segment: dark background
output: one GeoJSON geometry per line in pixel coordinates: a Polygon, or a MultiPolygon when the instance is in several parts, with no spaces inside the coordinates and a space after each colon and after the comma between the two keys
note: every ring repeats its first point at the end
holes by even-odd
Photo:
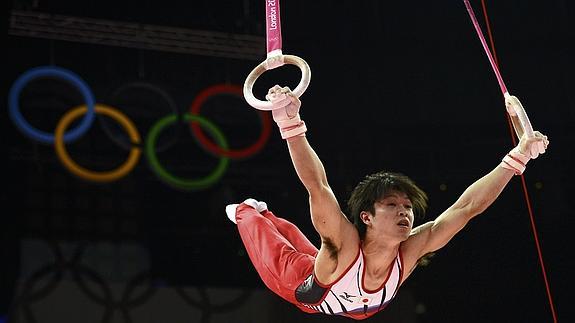
{"type": "MultiPolygon", "coordinates": [[[[365,174],[385,169],[409,174],[431,197],[427,220],[435,217],[457,199],[467,186],[496,166],[513,144],[501,92],[462,1],[387,2],[377,1],[330,2],[282,1],[283,53],[303,57],[312,69],[312,81],[302,100],[301,115],[309,129],[306,135],[324,163],[331,184],[343,207],[350,190],[365,174]]],[[[319,240],[310,223],[306,193],[293,170],[285,145],[274,124],[271,137],[260,153],[241,160],[232,160],[222,179],[209,188],[197,191],[178,190],[160,181],[149,168],[144,155],[129,175],[113,183],[97,184],[74,177],[61,165],[52,147],[34,142],[19,132],[8,117],[6,105],[1,122],[3,145],[2,225],[1,294],[0,317],[8,315],[15,302],[22,261],[21,242],[31,238],[51,242],[135,242],[149,250],[151,278],[168,286],[212,286],[254,289],[264,288],[245,254],[234,226],[225,218],[224,205],[251,197],[266,201],[272,210],[296,223],[316,244],[319,240]]],[[[563,1],[486,1],[502,75],[510,92],[520,98],[535,128],[550,137],[548,153],[529,163],[524,178],[558,320],[569,323],[572,259],[570,228],[572,224],[575,104],[572,95],[575,85],[573,2],[563,1]]],[[[6,98],[11,84],[28,69],[44,65],[56,65],[74,71],[90,85],[99,103],[116,104],[112,93],[122,85],[137,81],[156,85],[170,94],[181,114],[188,111],[191,102],[202,89],[220,83],[242,85],[247,74],[261,61],[175,53],[9,35],[10,10],[15,9],[126,22],[264,36],[264,1],[236,1],[232,4],[219,1],[7,1],[3,73],[3,92],[6,98]]],[[[427,322],[551,322],[552,316],[521,178],[516,176],[493,205],[439,251],[429,266],[418,269],[403,286],[419,306],[403,310],[387,320],[427,322]]],[[[31,83],[21,96],[22,112],[35,127],[51,132],[65,111],[83,101],[76,90],[61,82],[38,81],[31,83]]],[[[257,138],[261,127],[252,109],[242,99],[221,97],[208,101],[201,114],[219,126],[235,149],[247,146],[257,138]]],[[[165,132],[160,141],[173,143],[160,157],[166,168],[188,179],[205,175],[218,160],[201,150],[185,126],[165,132]]],[[[127,154],[100,127],[109,120],[98,118],[87,135],[67,148],[76,161],[89,169],[115,168],[127,154]]],[[[166,103],[153,94],[135,91],[126,96],[125,113],[132,118],[143,137],[154,122],[167,113],[166,103]]],[[[256,86],[257,97],[274,83],[296,87],[300,72],[289,66],[265,74],[256,86]]],[[[486,32],[480,1],[472,1],[476,14],[486,32]]],[[[297,320],[312,319],[302,314],[297,320]]],[[[373,318],[381,321],[385,312],[373,318]]],[[[298,311],[286,304],[287,311],[298,311]]]]}

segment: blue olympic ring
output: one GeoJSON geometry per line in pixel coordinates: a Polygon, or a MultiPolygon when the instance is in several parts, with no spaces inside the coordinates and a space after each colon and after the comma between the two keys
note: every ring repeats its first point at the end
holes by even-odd
{"type": "Polygon", "coordinates": [[[24,118],[20,111],[19,102],[19,97],[25,85],[29,82],[37,78],[44,77],[52,77],[62,79],[70,83],[78,88],[83,96],[87,107],[87,112],[79,123],[75,128],[64,134],[64,142],[69,143],[76,140],[87,132],[91,126],[95,116],[95,99],[93,94],[88,85],[76,74],[69,70],[53,66],[40,66],[29,70],[20,76],[13,84],[9,93],[9,113],[11,118],[20,131],[31,138],[39,142],[46,144],[54,144],[54,134],[36,129],[24,118]]]}

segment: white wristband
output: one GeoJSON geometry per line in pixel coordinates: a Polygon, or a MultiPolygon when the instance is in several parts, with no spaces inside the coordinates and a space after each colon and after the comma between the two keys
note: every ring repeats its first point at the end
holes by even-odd
{"type": "Polygon", "coordinates": [[[280,130],[282,138],[282,139],[286,139],[297,136],[304,136],[307,129],[305,122],[300,120],[300,123],[294,126],[286,128],[281,128],[280,130]]]}
{"type": "Polygon", "coordinates": [[[518,147],[514,147],[508,154],[506,154],[503,158],[500,164],[501,167],[514,171],[516,175],[522,175],[526,168],[526,165],[530,158],[521,153],[518,147]]]}

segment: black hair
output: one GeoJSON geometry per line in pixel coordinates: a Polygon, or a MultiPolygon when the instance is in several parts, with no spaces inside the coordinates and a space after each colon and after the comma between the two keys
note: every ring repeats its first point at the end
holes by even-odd
{"type": "Polygon", "coordinates": [[[382,171],[373,174],[367,175],[353,190],[347,203],[350,221],[354,223],[362,240],[364,239],[366,232],[366,226],[360,216],[361,211],[366,211],[371,213],[375,213],[374,203],[382,199],[392,192],[400,192],[405,193],[410,200],[412,204],[415,217],[423,217],[427,208],[427,203],[428,199],[426,193],[415,184],[415,182],[405,175],[399,173],[382,171]]]}

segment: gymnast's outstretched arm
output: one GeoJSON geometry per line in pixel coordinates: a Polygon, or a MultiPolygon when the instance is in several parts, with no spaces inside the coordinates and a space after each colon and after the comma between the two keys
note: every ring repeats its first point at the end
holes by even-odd
{"type": "Polygon", "coordinates": [[[266,98],[282,108],[272,110],[273,116],[282,134],[282,138],[286,139],[294,168],[300,180],[309,193],[312,223],[322,239],[322,247],[326,245],[334,251],[341,249],[344,242],[354,236],[355,229],[342,212],[334,194],[329,185],[323,164],[305,136],[307,129],[304,122],[300,119],[299,110],[301,103],[291,92],[287,87],[274,86],[270,89],[266,98]]]}
{"type": "Polygon", "coordinates": [[[413,229],[410,236],[403,246],[406,266],[408,273],[412,270],[419,258],[428,253],[438,250],[444,246],[474,217],[485,211],[497,198],[515,174],[522,174],[528,161],[536,158],[546,150],[548,143],[547,137],[536,131],[534,137],[523,136],[519,144],[506,155],[498,166],[475,182],[466,189],[456,202],[435,219],[413,229]]]}

